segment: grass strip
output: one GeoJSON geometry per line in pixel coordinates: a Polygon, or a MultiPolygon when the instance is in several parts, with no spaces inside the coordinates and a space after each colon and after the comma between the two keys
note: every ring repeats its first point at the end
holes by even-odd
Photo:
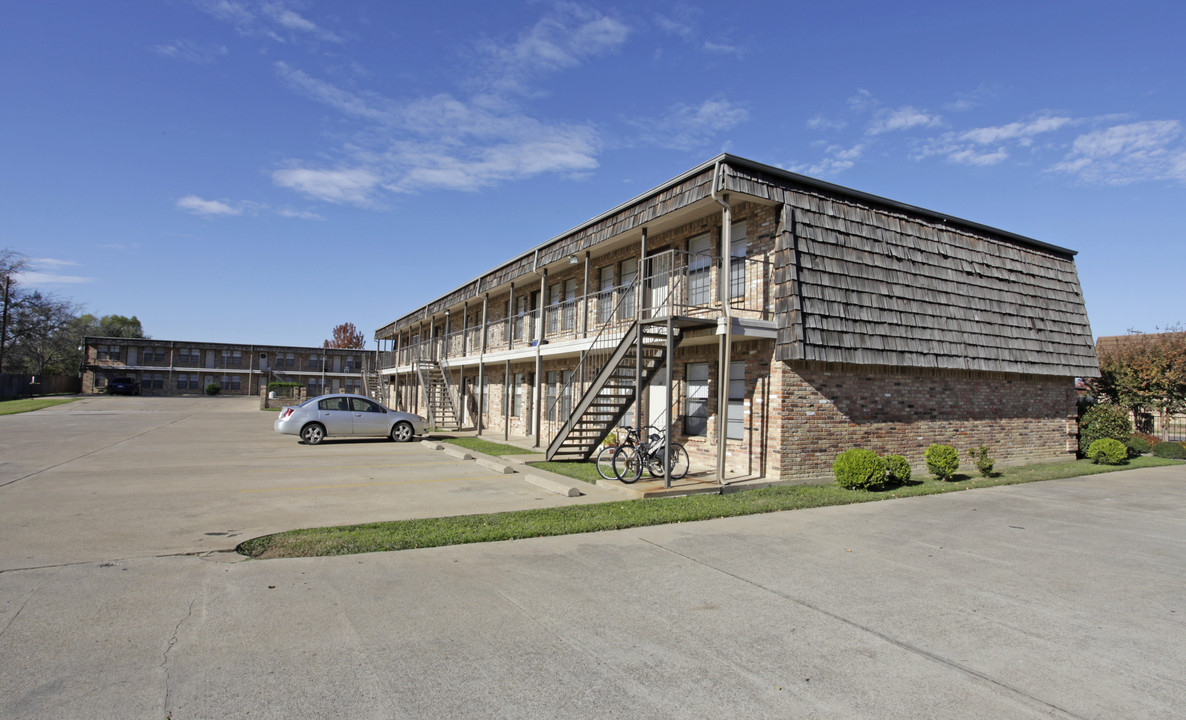
{"type": "Polygon", "coordinates": [[[73,402],[78,398],[25,398],[0,401],[0,415],[9,415],[34,411],[46,408],[73,402]]]}
{"type": "Polygon", "coordinates": [[[1177,461],[1141,456],[1122,466],[1095,465],[1087,460],[1006,468],[988,479],[959,475],[947,482],[928,479],[882,491],[846,490],[834,485],[785,485],[736,492],[579,505],[488,514],[383,522],[349,526],[296,530],[260,537],[242,543],[236,550],[253,558],[269,558],[332,556],[596,532],[818,507],[842,505],[1081,476],[1130,469],[1181,464],[1177,461]]]}
{"type": "Polygon", "coordinates": [[[513,455],[524,455],[533,454],[534,451],[510,445],[492,442],[472,437],[445,438],[440,441],[488,455],[499,457],[513,455]]]}

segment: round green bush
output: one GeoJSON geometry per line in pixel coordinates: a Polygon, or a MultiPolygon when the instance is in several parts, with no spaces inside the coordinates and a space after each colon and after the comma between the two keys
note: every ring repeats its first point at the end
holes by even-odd
{"type": "Polygon", "coordinates": [[[867,489],[882,485],[886,479],[886,464],[874,451],[862,449],[850,449],[840,454],[833,463],[833,470],[836,481],[839,486],[850,489],[867,489]]]}
{"type": "Polygon", "coordinates": [[[1108,403],[1102,403],[1092,407],[1084,412],[1079,421],[1079,443],[1080,453],[1085,455],[1094,441],[1104,438],[1112,438],[1124,444],[1133,433],[1133,427],[1129,411],[1116,405],[1108,403]]]}
{"type": "Polygon", "coordinates": [[[887,479],[902,484],[909,482],[911,475],[911,468],[906,458],[900,455],[889,455],[884,458],[887,474],[887,479]]]}
{"type": "Polygon", "coordinates": [[[1162,442],[1155,445],[1152,451],[1155,456],[1163,458],[1174,459],[1186,459],[1186,448],[1181,443],[1175,442],[1162,442]]]}
{"type": "Polygon", "coordinates": [[[1129,450],[1134,454],[1141,454],[1151,452],[1153,446],[1145,439],[1138,435],[1131,435],[1126,444],[1129,450]]]}
{"type": "Polygon", "coordinates": [[[214,383],[210,383],[205,386],[205,393],[210,396],[218,395],[221,390],[220,384],[214,383]]]}
{"type": "Polygon", "coordinates": [[[934,477],[943,480],[949,480],[954,475],[960,464],[958,451],[951,445],[933,444],[926,450],[925,457],[928,470],[934,477]]]}
{"type": "Polygon", "coordinates": [[[1112,438],[1102,438],[1093,442],[1087,451],[1087,457],[1097,464],[1118,465],[1127,462],[1128,456],[1128,447],[1123,443],[1112,438]]]}

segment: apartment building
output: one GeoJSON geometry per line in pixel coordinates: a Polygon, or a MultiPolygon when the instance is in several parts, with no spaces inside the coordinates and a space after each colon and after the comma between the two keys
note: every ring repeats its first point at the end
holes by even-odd
{"type": "Polygon", "coordinates": [[[986,444],[999,462],[1071,459],[1076,446],[1075,379],[1099,374],[1072,250],[983,225],[853,190],[726,154],[719,156],[456,287],[376,330],[384,395],[393,406],[427,415],[438,427],[473,427],[493,436],[526,436],[554,459],[588,459],[607,435],[623,425],[649,424],[666,430],[699,462],[717,468],[720,482],[730,474],[811,480],[827,478],[836,454],[853,446],[903,454],[918,466],[926,447],[939,441],[964,449],[986,444]]]}
{"type": "Polygon", "coordinates": [[[209,384],[218,384],[222,394],[255,395],[271,382],[298,383],[310,397],[329,392],[365,393],[375,387],[375,380],[367,377],[374,367],[373,353],[358,349],[331,349],[308,347],[249,345],[144,339],[86,337],[82,393],[104,393],[111,378],[130,377],[137,382],[142,395],[179,395],[202,394],[209,384]]]}

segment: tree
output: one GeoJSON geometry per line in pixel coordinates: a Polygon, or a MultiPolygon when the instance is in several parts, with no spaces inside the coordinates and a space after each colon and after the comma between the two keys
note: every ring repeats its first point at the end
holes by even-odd
{"type": "Polygon", "coordinates": [[[99,319],[95,334],[102,337],[125,338],[146,338],[141,323],[136,316],[127,317],[120,315],[106,315],[99,319]]]}
{"type": "Polygon", "coordinates": [[[1135,415],[1156,410],[1161,416],[1163,424],[1169,415],[1186,411],[1186,333],[1180,324],[1158,333],[1144,334],[1133,331],[1123,339],[1100,347],[1098,351],[1101,376],[1089,383],[1096,394],[1132,411],[1135,415]]]}
{"type": "Polygon", "coordinates": [[[323,348],[348,349],[361,349],[365,348],[365,337],[356,327],[353,323],[348,322],[339,325],[334,328],[332,332],[332,340],[325,340],[323,344],[323,348]]]}
{"type": "Polygon", "coordinates": [[[34,375],[55,374],[77,374],[81,358],[78,349],[80,343],[78,309],[73,303],[36,291],[20,294],[12,300],[8,327],[11,340],[5,359],[6,368],[11,372],[34,375]]]}
{"type": "Polygon", "coordinates": [[[11,303],[17,283],[16,277],[27,262],[26,257],[7,248],[0,251],[0,278],[2,298],[2,315],[0,315],[0,373],[6,365],[5,354],[9,339],[9,322],[11,303]]]}

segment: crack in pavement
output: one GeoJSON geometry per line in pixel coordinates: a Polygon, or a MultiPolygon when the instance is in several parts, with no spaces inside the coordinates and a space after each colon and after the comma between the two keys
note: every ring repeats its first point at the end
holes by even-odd
{"type": "Polygon", "coordinates": [[[1038,704],[1071,720],[1086,720],[1072,712],[957,662],[893,637],[883,632],[825,609],[805,600],[793,596],[727,570],[690,556],[651,540],[636,536],[640,540],[660,550],[667,552],[703,567],[722,574],[818,613],[873,636],[902,649],[991,685],[1032,703],[1038,704]]]}
{"type": "Polygon", "coordinates": [[[160,429],[195,416],[197,413],[191,413],[133,435],[81,454],[75,457],[67,459],[55,464],[7,481],[0,482],[0,489],[20,481],[63,466],[131,440],[137,439],[160,429]]]}
{"type": "Polygon", "coordinates": [[[2,638],[20,615],[33,597],[52,576],[57,573],[52,573],[41,580],[29,593],[16,611],[0,631],[0,638],[2,638]]]}
{"type": "Polygon", "coordinates": [[[84,566],[91,565],[103,565],[109,563],[120,563],[141,560],[193,557],[204,560],[213,560],[213,556],[222,555],[236,555],[236,563],[252,559],[250,557],[240,555],[232,549],[212,549],[208,550],[168,553],[153,555],[89,560],[49,564],[37,566],[6,568],[0,569],[0,575],[10,573],[84,566]]]}
{"type": "Polygon", "coordinates": [[[164,695],[162,711],[165,717],[171,717],[171,712],[169,708],[171,691],[171,678],[169,664],[169,654],[178,641],[178,635],[181,627],[193,614],[194,606],[201,595],[200,591],[190,602],[186,614],[177,622],[162,654],[162,661],[159,667],[163,672],[164,678],[164,695]]]}

